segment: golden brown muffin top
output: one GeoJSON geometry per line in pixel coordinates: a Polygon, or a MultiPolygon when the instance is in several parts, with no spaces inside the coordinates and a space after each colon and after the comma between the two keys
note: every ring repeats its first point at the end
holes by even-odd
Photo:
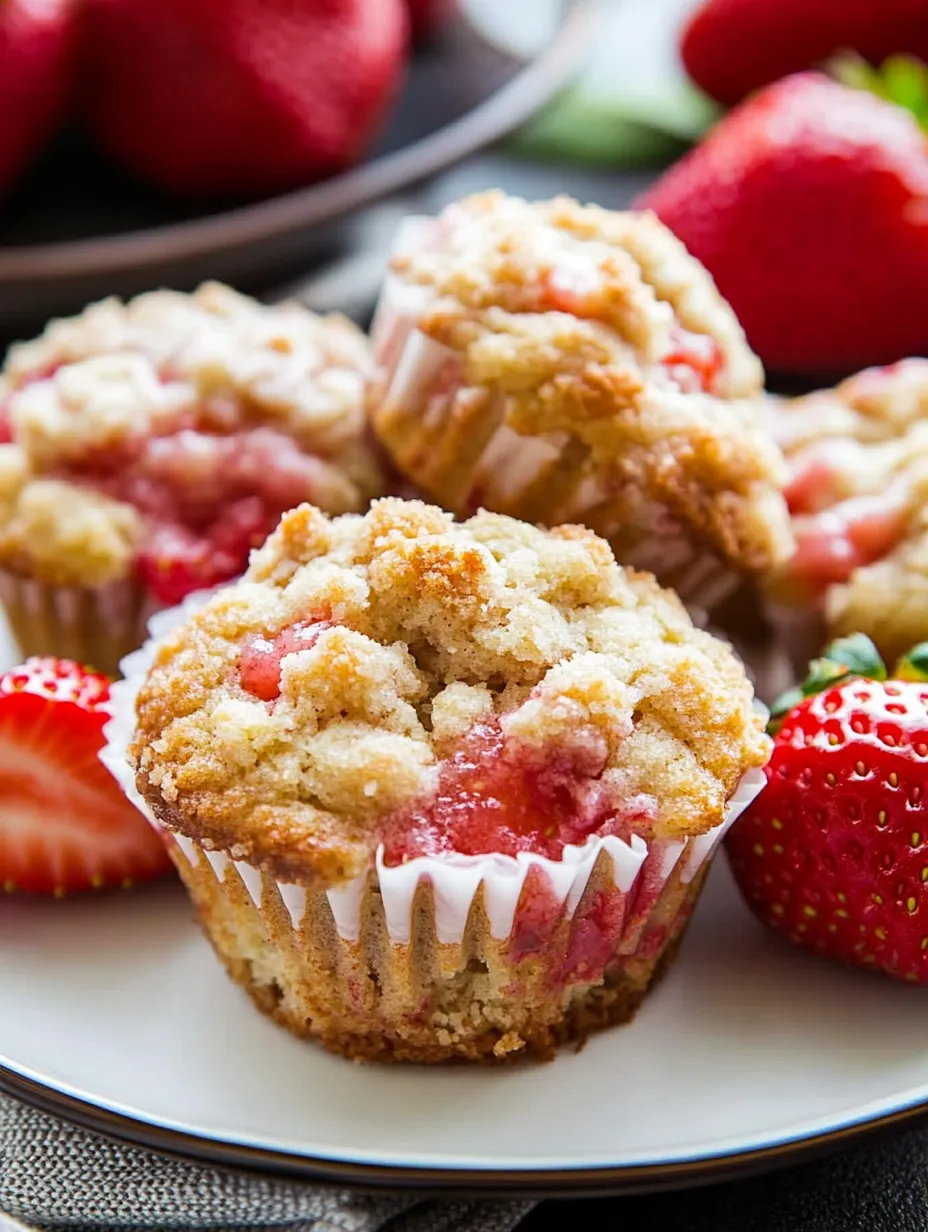
{"type": "Polygon", "coordinates": [[[706,270],[656,217],[648,213],[610,211],[564,198],[534,204],[491,191],[447,208],[420,243],[416,238],[393,259],[394,276],[421,298],[415,321],[420,332],[459,357],[461,370],[457,412],[463,419],[487,392],[503,401],[490,407],[502,433],[559,450],[575,482],[565,491],[544,472],[547,458],[539,452],[540,482],[527,496],[509,455],[524,454],[526,471],[533,455],[514,443],[507,451],[493,441],[475,470],[479,497],[429,477],[434,458],[404,447],[405,421],[390,402],[396,383],[373,421],[400,466],[441,502],[463,513],[478,503],[550,524],[562,520],[581,520],[626,549],[624,533],[652,505],[682,524],[694,537],[741,570],[761,571],[790,554],[789,523],[782,497],[783,461],[757,410],[764,374],[738,323],[706,270]]]}
{"type": "Polygon", "coordinates": [[[374,370],[366,338],[349,320],[338,316],[318,317],[295,302],[266,306],[213,282],[188,295],[165,290],[144,294],[124,304],[113,297],[93,305],[74,318],[52,321],[38,339],[11,347],[0,381],[0,405],[11,443],[0,445],[0,563],[54,584],[96,585],[128,575],[143,531],[143,518],[132,502],[118,498],[94,478],[108,457],[119,456],[139,440],[194,428],[223,435],[263,426],[288,436],[303,453],[317,457],[312,495],[317,503],[335,513],[361,508],[383,486],[364,437],[366,388],[374,370]]]}
{"type": "Polygon", "coordinates": [[[726,803],[747,768],[765,763],[769,746],[743,669],[728,646],[694,627],[678,600],[649,577],[617,567],[608,545],[585,529],[569,526],[547,531],[483,511],[461,525],[436,507],[392,498],[375,502],[368,515],[329,518],[308,505],[287,513],[242,580],[217,595],[162,642],[137,703],[138,727],[132,750],[139,789],[167,827],[272,871],[280,879],[331,885],[355,875],[372,859],[385,819],[434,793],[439,767],[479,723],[497,723],[506,741],[539,761],[559,757],[621,809],[630,800],[648,819],[646,836],[674,838],[702,833],[721,823],[726,803]],[[244,666],[275,647],[290,646],[262,700],[244,666]]]}

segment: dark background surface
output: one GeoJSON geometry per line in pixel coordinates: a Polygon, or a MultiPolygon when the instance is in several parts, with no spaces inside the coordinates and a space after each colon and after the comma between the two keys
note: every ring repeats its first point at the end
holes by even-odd
{"type": "Polygon", "coordinates": [[[651,1196],[543,1203],[520,1226],[520,1232],[558,1232],[562,1229],[606,1230],[650,1232],[924,1232],[928,1227],[928,1130],[889,1137],[875,1145],[864,1146],[801,1166],[734,1183],[651,1196]]]}

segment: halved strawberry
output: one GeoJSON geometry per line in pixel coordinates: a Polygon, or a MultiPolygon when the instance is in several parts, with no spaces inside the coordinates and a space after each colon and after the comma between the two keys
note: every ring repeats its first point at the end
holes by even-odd
{"type": "Polygon", "coordinates": [[[109,679],[75,663],[48,657],[37,657],[0,676],[0,887],[9,893],[17,890],[58,896],[84,890],[129,886],[167,873],[171,864],[161,841],[97,758],[104,741],[102,730],[108,718],[109,679]]]}

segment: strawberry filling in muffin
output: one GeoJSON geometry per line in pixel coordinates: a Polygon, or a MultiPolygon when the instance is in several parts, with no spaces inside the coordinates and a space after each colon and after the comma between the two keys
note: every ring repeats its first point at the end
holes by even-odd
{"type": "Polygon", "coordinates": [[[661,364],[673,381],[685,391],[701,390],[708,393],[713,392],[724,362],[720,347],[712,337],[687,330],[678,325],[672,330],[673,348],[661,358],[661,364]]]}
{"type": "Polygon", "coordinates": [[[136,570],[145,585],[161,603],[174,604],[196,589],[211,587],[239,575],[246,566],[249,552],[263,542],[285,510],[305,501],[326,503],[326,468],[319,459],[302,451],[294,439],[271,427],[244,428],[224,433],[194,427],[195,417],[189,416],[170,432],[122,441],[118,448],[97,451],[49,473],[54,477],[136,508],[145,527],[137,549],[136,570]]]}
{"type": "Polygon", "coordinates": [[[332,625],[327,619],[294,623],[272,638],[267,638],[256,635],[249,638],[245,644],[239,662],[239,673],[242,686],[250,693],[264,701],[273,701],[280,695],[282,663],[284,658],[288,655],[312,648],[321,633],[332,625]]]}
{"type": "Polygon", "coordinates": [[[284,511],[306,500],[336,513],[363,508],[382,480],[366,439],[365,396],[374,369],[365,337],[342,317],[317,317],[295,303],[267,307],[215,284],[207,284],[191,296],[158,291],[124,304],[112,299],[90,307],[78,318],[52,322],[38,340],[12,348],[0,380],[0,564],[45,585],[96,588],[115,582],[137,588],[156,604],[173,605],[192,592],[227,581],[244,571],[250,551],[264,541],[284,511]]]}
{"type": "Polygon", "coordinates": [[[390,499],[374,502],[367,515],[328,518],[307,504],[287,512],[239,582],[164,620],[175,623],[136,658],[121,692],[110,752],[172,839],[171,852],[231,973],[286,1025],[350,1056],[430,1060],[544,1051],[577,1031],[628,1018],[671,951],[699,894],[708,860],[737,811],[760,788],[768,744],[743,670],[728,646],[693,626],[678,600],[646,574],[620,569],[608,545],[586,529],[566,525],[550,531],[485,511],[464,522],[433,506],[390,499]]]}
{"type": "MultiPolygon", "coordinates": [[[[605,744],[590,741],[543,751],[507,737],[498,718],[475,724],[448,756],[439,761],[435,793],[387,815],[381,827],[384,866],[395,868],[419,857],[535,854],[559,861],[568,845],[581,846],[591,838],[614,835],[628,841],[632,834],[647,830],[655,815],[655,800],[639,792],[619,804],[600,781],[609,756],[605,744]]],[[[627,896],[616,889],[601,889],[581,902],[567,952],[553,979],[563,984],[600,975],[614,954],[616,943],[632,909],[644,918],[656,900],[664,878],[650,875],[661,863],[652,855],[646,863],[631,909],[627,896]]],[[[255,634],[246,641],[237,665],[241,687],[262,701],[273,703],[280,696],[283,661],[288,656],[312,649],[323,632],[334,625],[325,617],[293,623],[270,639],[255,634]]],[[[515,913],[511,949],[517,961],[543,949],[558,921],[561,903],[548,873],[536,865],[529,870],[515,913]]]]}
{"type": "MultiPolygon", "coordinates": [[[[551,860],[562,860],[566,846],[580,847],[590,839],[614,835],[628,842],[634,833],[647,832],[656,814],[655,800],[640,792],[619,802],[601,780],[609,758],[605,742],[585,741],[542,750],[507,736],[502,721],[494,718],[475,724],[438,765],[435,792],[391,813],[381,823],[383,862],[388,869],[422,857],[536,854],[551,860]]],[[[616,944],[631,914],[646,918],[663,886],[658,844],[645,863],[633,900],[617,889],[607,887],[585,897],[579,905],[567,952],[551,979],[560,985],[599,977],[615,955],[616,944]]],[[[253,634],[244,644],[237,667],[240,684],[250,694],[270,704],[279,699],[284,658],[312,649],[334,622],[326,615],[289,625],[272,638],[253,634]]],[[[548,873],[537,865],[530,868],[514,916],[511,949],[516,962],[544,949],[558,921],[562,903],[548,873]]],[[[656,950],[667,938],[655,936],[649,942],[656,950]]]]}
{"type": "MultiPolygon", "coordinates": [[[[600,978],[615,956],[616,944],[628,920],[628,897],[617,890],[606,888],[586,896],[578,908],[567,949],[562,960],[552,974],[551,985],[567,985],[585,979],[600,978]]],[[[545,874],[536,867],[530,870],[514,921],[510,952],[516,962],[542,952],[550,940],[558,918],[559,903],[545,874]]],[[[656,893],[649,897],[640,890],[635,900],[647,901],[646,911],[655,901],[656,893]]]]}
{"type": "Polygon", "coordinates": [[[850,499],[808,520],[799,521],[795,527],[796,553],[791,563],[791,570],[815,592],[819,592],[834,584],[846,582],[855,570],[873,563],[888,554],[902,540],[909,517],[903,502],[895,501],[891,493],[885,497],[865,496],[850,499]]]}
{"type": "Polygon", "coordinates": [[[790,564],[791,573],[817,595],[832,585],[846,582],[855,570],[879,560],[893,550],[903,538],[910,518],[909,493],[904,483],[891,483],[883,492],[855,494],[858,474],[865,473],[868,463],[868,448],[853,440],[832,440],[806,448],[796,459],[785,494],[793,518],[796,552],[790,564]]]}
{"type": "MultiPolygon", "coordinates": [[[[453,752],[439,761],[435,794],[394,812],[383,823],[384,858],[387,866],[395,866],[420,856],[534,853],[560,860],[567,845],[581,845],[592,836],[616,835],[626,839],[654,817],[654,800],[639,792],[620,805],[599,780],[609,760],[606,742],[591,740],[539,750],[507,735],[500,719],[477,722],[459,741],[453,752]]],[[[238,676],[244,690],[267,703],[280,697],[283,662],[287,656],[312,649],[323,632],[334,627],[330,618],[322,617],[289,625],[271,639],[253,634],[244,644],[238,663],[238,676]]]]}
{"type": "MultiPolygon", "coordinates": [[[[558,312],[614,328],[614,289],[609,284],[615,273],[612,256],[606,244],[586,238],[570,237],[551,228],[541,228],[530,238],[537,272],[534,285],[530,279],[509,290],[518,291],[520,312],[558,312]]],[[[676,316],[671,303],[657,304],[658,333],[664,335],[663,349],[659,347],[653,366],[655,374],[661,374],[684,392],[715,393],[724,374],[725,354],[713,336],[686,328],[676,316]]],[[[401,239],[414,244],[418,257],[441,256],[451,252],[474,219],[466,205],[455,203],[435,220],[414,219],[401,234],[401,239]]],[[[389,368],[394,365],[412,329],[412,320],[399,319],[374,330],[375,352],[378,362],[389,368]]],[[[465,383],[462,370],[455,385],[444,380],[442,391],[449,398],[465,383]]],[[[412,296],[423,307],[431,296],[421,287],[419,296],[412,296]]]]}
{"type": "Polygon", "coordinates": [[[582,845],[591,835],[628,834],[634,819],[645,825],[655,808],[646,796],[637,797],[630,808],[618,809],[597,781],[607,762],[606,746],[563,746],[540,753],[506,737],[499,721],[477,724],[438,768],[438,786],[433,796],[389,817],[383,830],[386,865],[400,864],[418,856],[457,853],[462,855],[537,853],[552,859],[561,859],[566,845],[582,845]]]}
{"type": "MultiPolygon", "coordinates": [[[[536,854],[551,860],[562,860],[565,847],[612,835],[629,842],[632,834],[648,831],[656,813],[656,801],[641,792],[618,802],[600,780],[609,756],[604,742],[589,741],[540,750],[507,736],[498,718],[475,724],[438,765],[435,792],[386,816],[381,827],[383,862],[388,869],[422,857],[536,854]]],[[[663,883],[659,843],[645,862],[634,897],[608,886],[584,897],[578,907],[568,948],[551,981],[562,985],[600,977],[615,955],[616,944],[631,915],[644,920],[656,901],[663,883]]],[[[323,632],[334,627],[328,617],[296,622],[270,639],[255,634],[245,642],[237,667],[241,686],[255,697],[272,704],[280,696],[283,661],[288,656],[312,649],[323,632]]],[[[562,905],[549,874],[536,864],[529,869],[515,913],[510,948],[516,962],[543,950],[557,925],[562,905]]],[[[667,940],[663,932],[647,939],[655,951],[667,940]]]]}
{"type": "MultiPolygon", "coordinates": [[[[674,320],[669,332],[667,349],[657,361],[664,374],[684,391],[713,393],[724,363],[721,347],[713,337],[686,329],[679,321],[674,320]]],[[[556,268],[544,271],[540,278],[541,295],[538,309],[562,312],[583,319],[595,320],[604,318],[603,284],[601,275],[590,261],[581,272],[574,268],[556,268]]]]}

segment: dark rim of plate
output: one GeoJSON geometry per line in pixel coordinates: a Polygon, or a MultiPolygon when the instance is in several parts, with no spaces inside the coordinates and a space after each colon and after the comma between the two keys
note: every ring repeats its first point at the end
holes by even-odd
{"type": "Polygon", "coordinates": [[[588,1168],[507,1170],[380,1165],[307,1156],[204,1137],[120,1114],[31,1079],[0,1063],[0,1091],[40,1110],[109,1138],[196,1163],[252,1173],[268,1173],[307,1180],[336,1182],[362,1189],[411,1189],[451,1196],[525,1197],[538,1198],[594,1196],[652,1192],[726,1181],[804,1162],[882,1134],[928,1121],[928,1102],[920,1102],[897,1111],[826,1131],[763,1147],[682,1161],[628,1166],[592,1166],[588,1168]]]}

